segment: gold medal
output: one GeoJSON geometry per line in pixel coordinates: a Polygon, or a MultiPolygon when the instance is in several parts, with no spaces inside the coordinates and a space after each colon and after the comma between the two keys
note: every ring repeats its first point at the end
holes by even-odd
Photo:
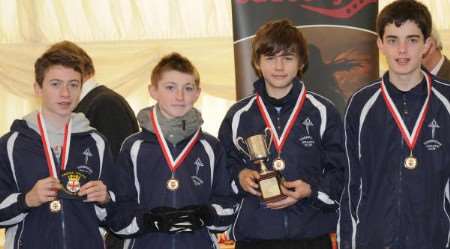
{"type": "Polygon", "coordinates": [[[430,102],[430,98],[432,89],[431,78],[430,74],[423,71],[422,72],[426,81],[427,91],[427,96],[422,106],[418,116],[415,122],[413,130],[410,132],[405,124],[406,123],[402,118],[394,102],[390,96],[384,81],[382,79],[381,86],[381,93],[388,109],[397,126],[404,141],[406,145],[409,149],[410,153],[404,160],[404,166],[406,169],[413,170],[418,166],[418,162],[417,158],[413,156],[413,151],[417,142],[423,126],[430,102]]]}
{"type": "Polygon", "coordinates": [[[200,129],[197,130],[188,143],[175,159],[170,151],[170,150],[164,137],[155,111],[151,109],[150,114],[151,122],[153,126],[153,129],[158,139],[158,143],[161,149],[168,167],[172,173],[172,177],[166,182],[166,188],[171,191],[175,191],[179,188],[180,182],[173,177],[177,169],[182,166],[184,161],[186,158],[196,145],[201,135],[200,129]]]}
{"type": "Polygon", "coordinates": [[[412,155],[411,155],[407,157],[406,157],[404,161],[404,167],[410,170],[412,170],[416,168],[418,164],[418,162],[417,158],[412,155]]]}
{"type": "Polygon", "coordinates": [[[281,171],[285,169],[285,161],[283,159],[279,158],[278,158],[273,161],[273,165],[272,166],[274,170],[281,171]]]}
{"type": "Polygon", "coordinates": [[[166,184],[167,189],[171,190],[172,191],[176,191],[179,187],[179,181],[177,179],[173,178],[172,178],[168,180],[166,184]]]}
{"type": "Polygon", "coordinates": [[[50,202],[49,207],[51,212],[54,213],[60,212],[62,205],[61,207],[61,202],[59,200],[55,200],[50,202]]]}

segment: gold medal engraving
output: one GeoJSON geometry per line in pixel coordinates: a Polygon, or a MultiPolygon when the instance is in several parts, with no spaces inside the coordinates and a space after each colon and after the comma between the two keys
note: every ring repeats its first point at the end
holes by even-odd
{"type": "Polygon", "coordinates": [[[274,170],[281,171],[285,169],[285,161],[283,159],[279,158],[278,158],[273,161],[273,165],[272,166],[274,170]]]}
{"type": "Polygon", "coordinates": [[[412,170],[416,168],[418,164],[417,158],[413,157],[415,156],[409,155],[411,156],[406,157],[404,161],[404,167],[408,169],[412,170]]]}
{"type": "Polygon", "coordinates": [[[61,204],[60,200],[53,200],[55,201],[51,201],[49,205],[50,211],[54,213],[60,212],[61,208],[61,204]]]}
{"type": "Polygon", "coordinates": [[[179,187],[179,181],[177,179],[173,178],[172,178],[168,180],[166,184],[167,189],[171,190],[172,191],[176,191],[179,187]]]}

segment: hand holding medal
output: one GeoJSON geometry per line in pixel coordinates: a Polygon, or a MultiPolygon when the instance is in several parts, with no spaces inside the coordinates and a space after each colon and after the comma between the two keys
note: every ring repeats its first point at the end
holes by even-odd
{"type": "Polygon", "coordinates": [[[37,207],[43,204],[48,202],[52,202],[56,201],[57,196],[58,192],[61,188],[61,186],[57,178],[51,177],[47,177],[36,182],[32,189],[26,194],[25,199],[26,205],[29,207],[37,207]]]}
{"type": "MultiPolygon", "coordinates": [[[[51,150],[44,118],[43,117],[40,112],[37,115],[37,122],[45,156],[50,177],[44,179],[52,178],[55,180],[47,180],[54,183],[50,183],[54,189],[46,193],[54,195],[53,194],[55,188],[59,190],[62,187],[59,183],[58,176],[56,168],[56,164],[52,155],[52,150],[51,150]],[[57,187],[52,185],[55,185],[54,181],[58,182],[57,183],[57,187]]],[[[65,125],[64,132],[64,137],[61,155],[61,165],[60,170],[64,171],[66,167],[70,148],[71,132],[71,120],[65,125]]],[[[49,204],[49,208],[51,212],[56,213],[61,211],[62,207],[61,201],[57,199],[57,193],[47,201],[51,201],[49,204]]],[[[39,180],[35,186],[40,182],[39,180]]]]}

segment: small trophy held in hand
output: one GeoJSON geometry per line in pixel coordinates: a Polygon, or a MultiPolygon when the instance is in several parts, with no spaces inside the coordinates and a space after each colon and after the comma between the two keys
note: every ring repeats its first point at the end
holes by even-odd
{"type": "Polygon", "coordinates": [[[237,138],[237,145],[238,149],[248,156],[251,161],[255,163],[260,165],[260,178],[258,183],[262,197],[265,202],[274,202],[285,198],[286,197],[282,192],[280,186],[280,177],[279,172],[273,171],[268,169],[265,162],[268,157],[269,153],[269,149],[272,141],[270,131],[266,127],[265,134],[259,134],[251,136],[244,140],[241,136],[237,138]],[[245,150],[241,147],[240,143],[244,145],[248,149],[245,150]],[[269,138],[269,144],[266,143],[267,138],[269,138]]]}

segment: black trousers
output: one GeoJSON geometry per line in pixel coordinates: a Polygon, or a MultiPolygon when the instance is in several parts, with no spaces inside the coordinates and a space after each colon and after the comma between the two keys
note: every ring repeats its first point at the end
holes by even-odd
{"type": "Polygon", "coordinates": [[[236,244],[235,249],[332,249],[332,244],[331,239],[329,235],[324,235],[315,238],[299,240],[265,240],[243,241],[237,241],[236,244]]]}

